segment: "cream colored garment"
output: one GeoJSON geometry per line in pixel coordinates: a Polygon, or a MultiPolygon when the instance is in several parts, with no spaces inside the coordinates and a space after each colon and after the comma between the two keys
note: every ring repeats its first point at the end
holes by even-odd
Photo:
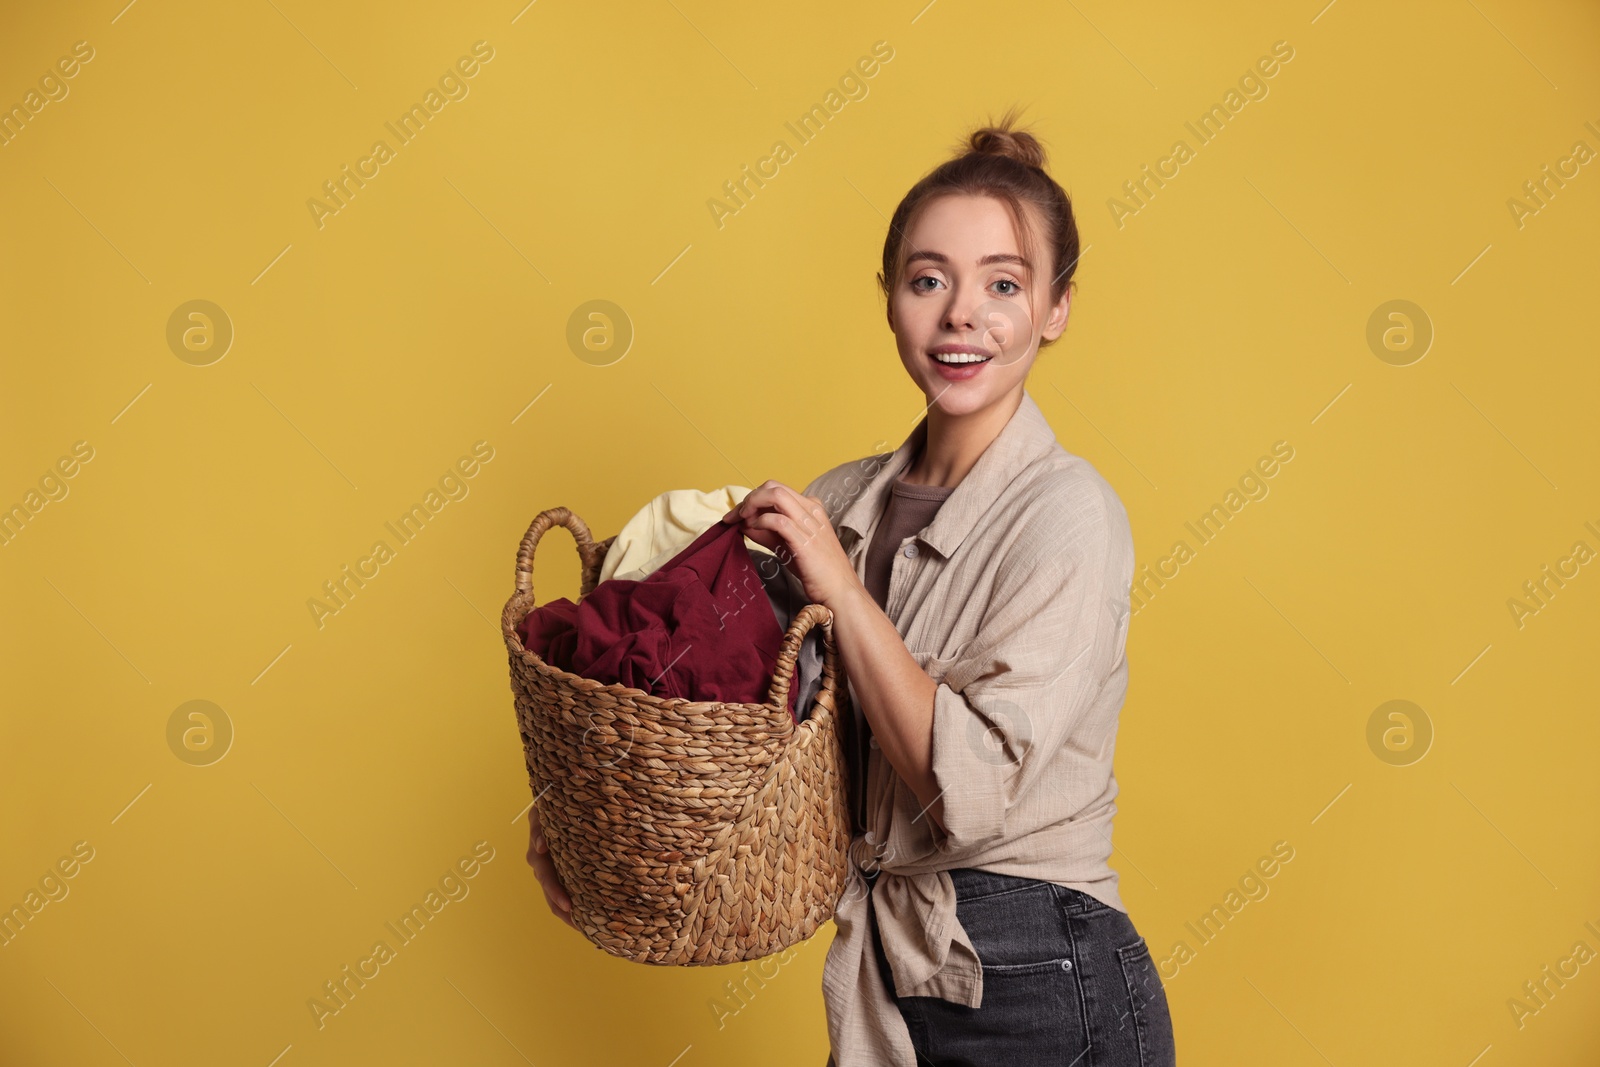
{"type": "MultiPolygon", "coordinates": [[[[751,490],[737,485],[729,485],[709,492],[692,489],[671,490],[655,497],[628,520],[616,536],[603,562],[599,580],[604,581],[614,577],[640,580],[661,567],[715,522],[740,503],[751,490]]],[[[746,548],[771,555],[772,551],[745,537],[746,548]]]]}
{"type": "MultiPolygon", "coordinates": [[[[982,964],[958,918],[950,868],[969,867],[1067,885],[1125,912],[1109,860],[1117,783],[1111,770],[1116,728],[1127,685],[1125,649],[1134,548],[1125,510],[1113,489],[1088,461],[1064,450],[1031,395],[1024,392],[1019,408],[923,530],[896,545],[886,609],[915,660],[938,683],[933,706],[932,771],[942,794],[944,831],[923,815],[922,803],[871,742],[865,779],[866,833],[852,840],[849,878],[835,912],[836,933],[824,965],[823,989],[831,1047],[837,1067],[916,1067],[909,1032],[884,982],[900,996],[931,996],[981,1008],[984,986],[982,964]],[[875,917],[892,975],[881,975],[871,940],[868,908],[875,917]],[[862,871],[880,870],[869,897],[862,871]]],[[[889,489],[927,439],[925,417],[895,452],[840,465],[811,482],[804,494],[820,498],[858,575],[864,578],[866,551],[889,500],[889,489]]]]}

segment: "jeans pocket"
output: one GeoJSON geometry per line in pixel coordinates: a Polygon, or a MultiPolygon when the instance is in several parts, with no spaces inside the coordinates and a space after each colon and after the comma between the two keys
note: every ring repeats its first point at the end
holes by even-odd
{"type": "Polygon", "coordinates": [[[981,1007],[974,1008],[933,997],[919,996],[898,998],[920,1062],[980,1064],[1074,1065],[1082,1067],[1089,1048],[1076,968],[1069,958],[1014,964],[985,964],[982,968],[983,993],[981,1007]]]}
{"type": "Polygon", "coordinates": [[[957,920],[968,936],[986,973],[1019,974],[1046,972],[1052,969],[1069,971],[1076,965],[1072,959],[1072,948],[1062,925],[1059,912],[1053,905],[1050,884],[1040,882],[1031,886],[956,900],[957,920]]]}
{"type": "Polygon", "coordinates": [[[1175,1046],[1169,1007],[1163,984],[1146,942],[1142,937],[1133,944],[1117,949],[1116,953],[1124,978],[1138,1043],[1140,1067],[1175,1067],[1175,1046]]]}
{"type": "Polygon", "coordinates": [[[898,998],[919,1056],[938,1062],[1083,1065],[1089,1046],[1076,950],[1048,884],[1042,882],[957,900],[957,917],[972,944],[982,969],[982,1004],[977,1008],[924,996],[898,998]]]}

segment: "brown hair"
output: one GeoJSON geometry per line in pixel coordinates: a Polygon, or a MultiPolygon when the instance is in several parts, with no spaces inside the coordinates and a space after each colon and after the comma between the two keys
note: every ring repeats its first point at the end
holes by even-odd
{"type": "MultiPolygon", "coordinates": [[[[893,215],[883,249],[883,266],[876,278],[886,298],[892,298],[906,260],[905,235],[918,211],[934,198],[945,195],[983,195],[999,199],[1010,211],[1026,257],[1035,265],[1035,273],[1050,271],[1047,308],[1057,302],[1072,283],[1079,257],[1079,238],[1069,196],[1045,170],[1046,154],[1042,144],[1028,131],[1016,128],[1015,107],[997,121],[974,130],[956,150],[957,154],[925,175],[904,197],[893,215]],[[1024,206],[1034,209],[1043,226],[1042,242],[1051,254],[1046,265],[1032,252],[1036,241],[1024,206]]],[[[1036,291],[1033,278],[1029,278],[1029,297],[1036,291]]],[[[1041,339],[1041,347],[1052,342],[1041,339]]]]}

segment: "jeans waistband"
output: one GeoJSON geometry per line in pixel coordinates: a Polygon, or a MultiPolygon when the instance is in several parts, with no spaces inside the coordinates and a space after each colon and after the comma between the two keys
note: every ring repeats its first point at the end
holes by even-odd
{"type": "Polygon", "coordinates": [[[949,873],[959,901],[1033,887],[1042,884],[1050,884],[1037,879],[1001,874],[976,868],[954,868],[949,873]]]}
{"type": "MultiPolygon", "coordinates": [[[[1069,887],[1037,879],[1003,874],[976,868],[953,868],[948,870],[958,902],[1045,885],[1052,885],[1056,897],[1067,905],[1068,910],[1087,910],[1103,906],[1093,898],[1069,887]]],[[[863,872],[870,892],[880,872],[880,868],[874,867],[863,872]]]]}
{"type": "MultiPolygon", "coordinates": [[[[1001,874],[974,868],[953,868],[948,871],[959,899],[966,899],[1014,889],[1023,889],[1039,884],[1048,884],[1035,879],[1001,874]]],[[[862,872],[869,886],[874,885],[882,870],[875,866],[862,872]]]]}

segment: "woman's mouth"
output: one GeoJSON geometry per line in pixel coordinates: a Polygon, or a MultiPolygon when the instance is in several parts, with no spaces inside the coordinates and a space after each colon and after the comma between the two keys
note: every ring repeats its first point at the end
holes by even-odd
{"type": "Polygon", "coordinates": [[[977,375],[992,358],[992,355],[970,346],[942,346],[927,355],[940,375],[947,380],[956,381],[969,379],[977,375]]]}

